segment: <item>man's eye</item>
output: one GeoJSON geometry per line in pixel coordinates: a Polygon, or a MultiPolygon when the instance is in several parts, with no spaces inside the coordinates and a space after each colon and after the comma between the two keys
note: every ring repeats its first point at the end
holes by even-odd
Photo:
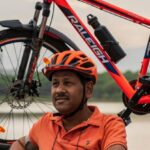
{"type": "Polygon", "coordinates": [[[59,83],[57,82],[52,82],[52,85],[55,86],[59,83]]]}
{"type": "Polygon", "coordinates": [[[73,84],[69,81],[66,81],[65,84],[68,85],[73,84]]]}

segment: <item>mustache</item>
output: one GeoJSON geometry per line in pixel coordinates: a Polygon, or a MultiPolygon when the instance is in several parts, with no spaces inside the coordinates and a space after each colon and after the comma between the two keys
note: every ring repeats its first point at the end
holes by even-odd
{"type": "Polygon", "coordinates": [[[64,93],[58,93],[55,97],[56,100],[62,98],[67,98],[68,100],[69,96],[64,93]]]}

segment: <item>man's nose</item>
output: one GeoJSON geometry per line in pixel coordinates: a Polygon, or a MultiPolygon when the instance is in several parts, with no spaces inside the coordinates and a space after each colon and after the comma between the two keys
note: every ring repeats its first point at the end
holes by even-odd
{"type": "Polygon", "coordinates": [[[58,92],[65,92],[66,90],[65,86],[63,84],[59,84],[59,85],[56,90],[58,92]]]}

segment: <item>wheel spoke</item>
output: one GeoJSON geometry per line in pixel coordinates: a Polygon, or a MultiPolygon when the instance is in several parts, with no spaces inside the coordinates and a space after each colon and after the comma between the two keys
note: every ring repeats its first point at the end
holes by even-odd
{"type": "MultiPolygon", "coordinates": [[[[20,81],[17,78],[20,64],[22,61],[24,51],[24,47],[29,43],[31,43],[32,38],[32,34],[28,31],[22,31],[22,32],[15,30],[9,30],[9,29],[5,31],[7,32],[1,31],[0,32],[0,89],[0,124],[6,128],[6,132],[4,134],[0,134],[0,139],[15,139],[27,134],[33,123],[37,121],[41,115],[42,115],[46,112],[51,111],[55,111],[50,102],[45,101],[49,95],[43,87],[47,84],[45,81],[41,72],[42,66],[44,68],[43,57],[51,57],[52,53],[62,51],[67,48],[62,41],[61,46],[59,42],[49,40],[47,37],[44,37],[43,44],[39,55],[38,62],[36,66],[36,70],[33,75],[33,81],[38,80],[42,85],[40,88],[38,82],[35,82],[33,89],[30,88],[24,84],[26,77],[27,69],[25,68],[25,72],[24,79],[20,81]],[[37,97],[35,91],[40,91],[40,98],[37,97]],[[41,97],[43,94],[48,96],[45,98],[41,97]]],[[[27,62],[27,68],[28,66],[30,62],[27,62]]],[[[50,86],[46,85],[48,88],[50,86]]]]}
{"type": "MultiPolygon", "coordinates": [[[[48,53],[47,55],[48,50],[47,49],[45,49],[45,52],[43,52],[43,55],[42,56],[40,56],[39,62],[38,62],[37,68],[40,68],[42,64],[43,65],[43,59],[44,57],[50,58],[52,56],[52,53],[51,54],[48,53]]],[[[44,50],[43,51],[44,51],[44,50]]]]}
{"type": "Polygon", "coordinates": [[[1,105],[6,102],[6,98],[4,98],[0,101],[0,105],[1,105]]]}
{"type": "Polygon", "coordinates": [[[39,68],[43,62],[42,58],[44,58],[45,54],[46,56],[47,51],[46,49],[42,56],[40,60],[39,58],[39,64],[38,62],[37,68],[39,68]]]}
{"type": "Polygon", "coordinates": [[[5,45],[5,50],[7,54],[7,55],[9,58],[10,62],[12,66],[13,71],[14,71],[16,77],[17,73],[15,67],[14,67],[12,59],[9,53],[8,52],[7,47],[5,45]]]}
{"type": "Polygon", "coordinates": [[[53,112],[54,111],[53,106],[50,102],[44,102],[41,100],[34,99],[35,104],[41,103],[42,104],[47,108],[48,108],[48,110],[53,112]]]}
{"type": "Polygon", "coordinates": [[[17,49],[16,47],[15,44],[13,44],[15,56],[16,56],[16,62],[17,60],[16,64],[17,62],[16,68],[16,72],[18,72],[20,59],[21,59],[21,53],[23,44],[21,42],[20,48],[17,49]],[[17,50],[19,51],[17,55],[17,50]]]}
{"type": "Polygon", "coordinates": [[[8,75],[3,63],[1,59],[0,60],[0,65],[2,66],[1,73],[0,73],[1,77],[5,82],[6,80],[7,79],[10,83],[10,78],[9,80],[8,75]],[[4,73],[3,75],[2,73],[3,71],[4,73]],[[3,70],[2,71],[2,69],[3,69],[3,70]],[[4,75],[5,75],[5,76],[4,77],[4,75]],[[6,77],[6,78],[5,79],[5,77],[6,77]]]}

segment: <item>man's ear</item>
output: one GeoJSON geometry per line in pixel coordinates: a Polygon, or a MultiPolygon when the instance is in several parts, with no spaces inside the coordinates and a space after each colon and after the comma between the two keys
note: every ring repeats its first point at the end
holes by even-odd
{"type": "Polygon", "coordinates": [[[93,94],[93,87],[94,85],[92,81],[88,81],[90,82],[87,82],[85,88],[85,93],[87,94],[85,94],[87,99],[91,98],[93,94]]]}

